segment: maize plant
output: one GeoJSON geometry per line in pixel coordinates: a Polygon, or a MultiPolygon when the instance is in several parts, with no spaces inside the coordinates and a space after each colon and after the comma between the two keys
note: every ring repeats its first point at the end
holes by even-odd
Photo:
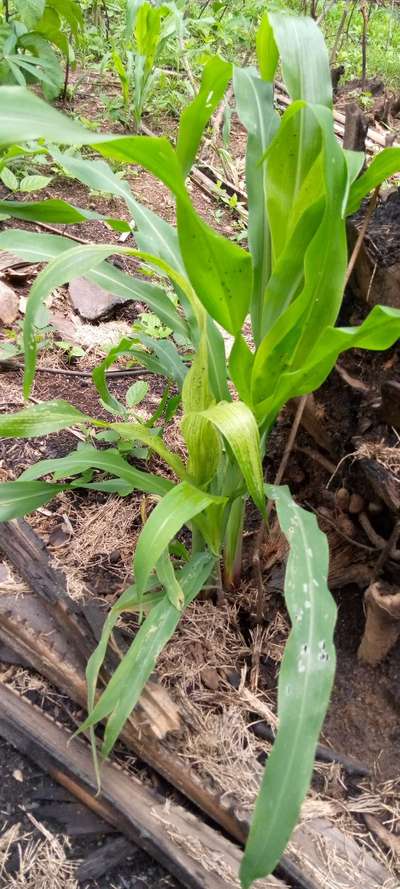
{"type": "MultiPolygon", "coordinates": [[[[157,340],[143,334],[122,340],[92,373],[103,405],[111,411],[109,421],[87,416],[67,402],[51,401],[0,418],[0,436],[12,438],[44,435],[72,425],[96,429],[125,443],[144,446],[164,461],[166,474],[153,475],[117,447],[97,448],[95,439],[64,458],[38,462],[15,481],[0,485],[0,518],[4,520],[30,512],[67,487],[152,495],[156,503],[140,533],[133,558],[135,584],[125,591],[107,618],[100,643],[88,664],[89,713],[84,730],[105,721],[102,753],[107,756],[136,703],[161,649],[172,635],[183,612],[211,576],[221,576],[228,587],[238,579],[245,503],[250,498],[264,520],[272,500],[290,548],[285,581],[285,596],[292,626],[279,676],[279,730],[262,783],[241,868],[243,887],[274,870],[296,823],[311,777],[315,750],[333,682],[335,606],[327,587],[328,545],[314,518],[294,502],[287,488],[264,484],[263,461],[271,428],[287,399],[310,393],[323,383],[342,351],[352,348],[383,350],[395,343],[400,331],[400,311],[377,305],[359,327],[335,326],[343,297],[347,260],[345,217],[357,210],[370,191],[400,167],[400,149],[386,148],[361,175],[364,155],[341,149],[334,135],[331,82],[327,51],[314,20],[273,13],[264,16],[257,35],[258,68],[237,68],[216,56],[207,61],[198,94],[182,114],[175,148],[165,137],[95,135],[20,88],[0,89],[0,143],[41,139],[67,172],[95,190],[103,190],[125,200],[134,221],[135,248],[110,245],[72,246],[68,238],[13,230],[0,234],[0,247],[10,248],[27,260],[48,263],[31,288],[24,324],[24,394],[28,398],[34,377],[36,357],[35,325],[49,292],[82,274],[118,295],[139,299],[174,333],[170,340],[157,340]],[[248,250],[221,236],[199,218],[185,184],[204,132],[232,77],[239,116],[248,134],[246,169],[249,210],[248,250]],[[133,417],[109,391],[105,371],[121,354],[135,360],[149,371],[166,378],[166,392],[158,412],[146,424],[133,417]],[[168,187],[176,201],[176,229],[139,204],[126,182],[113,173],[105,159],[142,166],[168,187]],[[98,676],[112,628],[123,610],[138,611],[141,624],[133,643],[101,694],[95,697],[98,676]],[[165,444],[162,430],[179,408],[186,459],[165,444]],[[281,117],[274,108],[273,84],[278,62],[292,103],[281,117]],[[146,271],[146,279],[127,275],[106,261],[115,253],[134,257],[146,271]],[[89,146],[103,157],[94,161],[58,150],[61,137],[64,146],[89,146]],[[176,539],[185,526],[191,534],[191,553],[176,539]],[[234,340],[228,356],[221,329],[234,340]]],[[[0,202],[0,210],[22,219],[75,223],[96,215],[59,200],[32,203],[0,202]]],[[[118,230],[127,226],[119,220],[106,220],[118,230]]]]}

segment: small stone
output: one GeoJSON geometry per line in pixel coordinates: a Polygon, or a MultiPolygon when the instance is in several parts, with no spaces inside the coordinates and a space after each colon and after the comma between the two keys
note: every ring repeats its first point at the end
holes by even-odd
{"type": "Polygon", "coordinates": [[[216,691],[219,685],[220,678],[216,670],[212,668],[204,668],[201,672],[201,678],[204,685],[211,690],[216,691]]]}
{"type": "Polygon", "coordinates": [[[342,487],[342,488],[338,489],[335,495],[335,503],[337,508],[342,512],[348,512],[349,508],[350,500],[350,492],[346,488],[342,487]]]}
{"type": "Polygon", "coordinates": [[[4,582],[5,581],[10,581],[10,572],[7,565],[3,562],[0,562],[0,581],[4,582]]]}
{"type": "Polygon", "coordinates": [[[338,516],[337,522],[338,528],[345,534],[349,537],[352,538],[356,536],[356,531],[355,527],[353,523],[347,515],[342,514],[338,516]]]}
{"type": "Polygon", "coordinates": [[[229,683],[233,688],[238,689],[239,689],[241,681],[241,676],[239,672],[235,671],[229,671],[226,676],[226,678],[229,683]]]}
{"type": "Polygon", "coordinates": [[[110,553],[109,558],[109,560],[110,564],[115,565],[121,562],[121,555],[119,551],[118,550],[114,550],[110,553]]]}
{"type": "Polygon", "coordinates": [[[96,320],[107,314],[114,308],[126,302],[127,301],[105,290],[96,284],[83,277],[78,277],[69,283],[69,295],[72,306],[80,315],[83,318],[91,321],[96,320]]]}
{"type": "Polygon", "coordinates": [[[365,506],[365,502],[363,497],[360,495],[355,493],[351,495],[349,506],[349,510],[348,510],[350,514],[356,515],[363,511],[365,506]]]}
{"type": "Polygon", "coordinates": [[[49,535],[48,540],[48,544],[54,548],[64,547],[71,537],[67,530],[64,524],[57,526],[49,535]]]}
{"type": "Polygon", "coordinates": [[[22,783],[23,783],[24,779],[22,771],[19,769],[15,769],[12,774],[13,774],[13,777],[17,782],[22,783]]]}
{"type": "Polygon", "coordinates": [[[14,322],[18,315],[19,309],[19,299],[14,290],[1,281],[0,282],[0,321],[4,324],[10,324],[14,322]]]}

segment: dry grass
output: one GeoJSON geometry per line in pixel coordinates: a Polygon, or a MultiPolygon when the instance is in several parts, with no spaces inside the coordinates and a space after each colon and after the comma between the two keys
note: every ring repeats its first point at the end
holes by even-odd
{"type": "Polygon", "coordinates": [[[11,410],[16,410],[20,407],[22,408],[24,404],[21,387],[21,381],[19,376],[15,374],[5,373],[4,374],[0,373],[0,407],[1,413],[5,413],[11,410]]]}
{"type": "Polygon", "coordinates": [[[374,460],[383,466],[393,477],[398,482],[400,482],[400,447],[389,447],[379,443],[367,442],[363,442],[354,455],[358,459],[366,458],[374,460]]]}
{"type": "MultiPolygon", "coordinates": [[[[263,769],[259,762],[260,756],[269,752],[272,745],[255,736],[251,730],[249,714],[254,714],[254,720],[263,719],[274,729],[277,725],[275,703],[262,691],[252,691],[251,684],[255,649],[260,657],[266,654],[278,664],[281,660],[289,627],[286,616],[279,612],[265,630],[253,629],[248,644],[241,634],[238,624],[238,602],[227,602],[218,609],[209,601],[193,603],[186,612],[174,637],[159,658],[159,671],[164,682],[171,686],[184,720],[184,726],[181,736],[172,740],[173,751],[201,777],[202,781],[220,796],[225,805],[231,805],[240,817],[249,816],[258,792],[263,769]],[[204,682],[204,670],[211,670],[218,678],[218,687],[210,690],[204,682]],[[226,679],[232,669],[239,678],[238,688],[234,688],[226,679]]],[[[361,844],[394,875],[398,875],[394,858],[371,834],[361,817],[364,812],[376,815],[390,831],[400,824],[400,804],[399,781],[377,786],[365,781],[365,791],[359,796],[349,799],[345,773],[339,764],[316,763],[315,773],[318,778],[318,791],[312,788],[302,808],[301,821],[306,822],[322,818],[337,826],[345,837],[350,837],[361,844]]],[[[326,848],[327,867],[335,870],[333,857],[337,850],[326,848]]],[[[338,889],[337,884],[327,876],[327,887],[338,889]]],[[[252,589],[245,594],[253,595],[252,589]]],[[[344,861],[344,870],[349,865],[344,861]]]]}
{"type": "MultiPolygon", "coordinates": [[[[241,633],[238,624],[237,605],[227,602],[217,609],[211,601],[193,602],[185,613],[176,634],[160,656],[158,670],[164,682],[172,688],[184,720],[184,727],[181,737],[173,741],[174,751],[193,767],[209,785],[222,796],[231,796],[243,810],[250,811],[259,787],[262,769],[258,761],[259,755],[268,751],[270,745],[258,739],[248,728],[250,711],[274,725],[276,721],[272,704],[265,694],[251,692],[247,686],[250,678],[253,649],[252,642],[247,643],[241,633]],[[239,688],[234,688],[226,679],[232,672],[237,676],[239,688]],[[210,673],[218,683],[217,689],[207,687],[210,673]]],[[[273,634],[270,629],[262,638],[261,651],[268,651],[273,634]]]]}
{"type": "Polygon", "coordinates": [[[117,549],[120,553],[122,558],[127,561],[131,558],[134,550],[135,541],[141,526],[140,515],[140,500],[111,497],[103,504],[94,504],[83,509],[74,509],[74,514],[71,518],[74,529],[74,534],[61,558],[65,565],[86,566],[100,554],[108,555],[117,549]]]}
{"type": "Polygon", "coordinates": [[[396,482],[400,482],[400,437],[397,444],[394,448],[387,446],[381,442],[363,441],[357,450],[347,454],[340,460],[334,472],[329,481],[328,486],[330,485],[340,469],[349,460],[353,461],[363,459],[374,460],[382,466],[387,472],[391,474],[396,482]]]}
{"type": "Polygon", "coordinates": [[[20,835],[20,824],[16,824],[7,829],[5,828],[3,832],[0,836],[0,879],[3,878],[7,862],[9,858],[10,850],[12,846],[18,839],[20,835]]]}
{"type": "Polygon", "coordinates": [[[190,718],[191,724],[186,724],[179,746],[179,754],[226,803],[230,802],[243,812],[250,813],[258,791],[262,774],[262,767],[257,760],[261,752],[267,752],[270,747],[267,742],[260,741],[248,728],[247,708],[236,692],[237,703],[234,703],[234,691],[220,696],[220,712],[195,705],[188,706],[185,711],[185,716],[190,718]]]}
{"type": "Polygon", "coordinates": [[[43,838],[35,839],[31,836],[20,836],[18,824],[8,829],[0,839],[0,885],[7,889],[79,889],[78,884],[74,876],[79,862],[68,861],[66,853],[67,848],[67,840],[62,841],[48,830],[29,813],[26,813],[36,831],[39,831],[43,838]],[[11,854],[17,846],[18,860],[17,869],[11,874],[7,872],[7,863],[11,854]]]}

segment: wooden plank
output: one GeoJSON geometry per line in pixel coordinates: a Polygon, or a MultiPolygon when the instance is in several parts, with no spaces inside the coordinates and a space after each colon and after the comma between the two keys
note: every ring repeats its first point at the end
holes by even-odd
{"type": "MultiPolygon", "coordinates": [[[[382,147],[386,147],[387,144],[385,135],[378,131],[376,128],[368,127],[367,134],[367,147],[371,150],[376,150],[376,146],[382,147]]],[[[333,113],[336,134],[342,137],[344,133],[345,123],[345,114],[334,108],[333,113]]],[[[277,101],[286,107],[292,103],[285,89],[284,84],[280,82],[276,82],[276,97],[277,101]]],[[[400,147],[398,142],[394,142],[393,146],[400,147]]]]}
{"type": "MultiPolygon", "coordinates": [[[[0,549],[37,596],[26,599],[0,596],[0,636],[4,644],[17,650],[22,659],[70,695],[79,705],[85,707],[87,698],[85,675],[85,665],[97,642],[96,634],[92,631],[93,612],[98,608],[100,621],[104,622],[104,613],[94,603],[86,610],[83,604],[75,602],[69,595],[66,574],[60,569],[55,569],[45,544],[24,519],[17,519],[6,523],[0,523],[0,549]],[[37,621],[33,620],[35,609],[41,614],[37,621]],[[68,663],[72,670],[67,670],[68,663]]],[[[131,717],[131,735],[135,728],[138,735],[151,732],[156,738],[163,738],[168,732],[180,729],[179,711],[165,688],[150,679],[141,693],[138,710],[131,717]]],[[[108,676],[118,661],[112,654],[105,671],[108,676]]]]}
{"type": "MultiPolygon", "coordinates": [[[[240,849],[218,832],[204,823],[195,815],[185,810],[170,799],[165,799],[133,777],[120,770],[107,761],[103,764],[101,776],[102,784],[100,796],[96,796],[97,785],[90,748],[80,739],[71,737],[67,732],[6,686],[0,683],[0,735],[13,744],[102,818],[151,855],[189,889],[239,889],[238,871],[241,858],[240,849]]],[[[273,877],[258,882],[259,889],[285,889],[285,884],[273,877]]]]}
{"type": "Polygon", "coordinates": [[[80,865],[77,871],[76,875],[78,882],[84,882],[88,880],[97,880],[106,873],[125,861],[125,859],[134,855],[136,851],[136,847],[125,837],[121,835],[109,839],[99,848],[90,853],[87,857],[80,865]]]}
{"type": "MultiPolygon", "coordinates": [[[[56,622],[62,629],[61,611],[51,609],[53,594],[56,601],[67,599],[67,581],[61,570],[55,572],[46,546],[23,519],[0,525],[0,548],[40,598],[35,599],[35,609],[39,609],[36,621],[25,610],[24,598],[13,596],[13,608],[7,599],[2,597],[0,588],[0,639],[19,653],[25,661],[58,688],[64,691],[81,707],[86,708],[87,696],[81,649],[76,652],[73,643],[69,646],[63,635],[56,631],[56,622]]],[[[222,827],[239,843],[245,842],[245,829],[232,812],[223,807],[216,796],[204,787],[196,774],[175,759],[167,749],[160,744],[158,738],[163,736],[167,727],[175,729],[180,721],[173,717],[176,712],[164,687],[148,681],[140,699],[140,708],[135,710],[122,731],[121,738],[125,745],[222,827]],[[158,723],[162,727],[157,736],[158,723]]],[[[70,613],[68,602],[64,613],[70,613]]]]}
{"type": "Polygon", "coordinates": [[[47,820],[56,822],[60,827],[63,834],[72,837],[115,833],[115,828],[80,803],[63,801],[65,802],[51,802],[43,803],[35,809],[35,817],[40,820],[47,820]]]}
{"type": "Polygon", "coordinates": [[[349,150],[365,152],[365,146],[368,127],[366,116],[361,110],[356,102],[352,102],[346,106],[345,123],[343,137],[343,148],[349,150]]]}
{"type": "MultiPolygon", "coordinates": [[[[153,768],[223,829],[237,842],[243,845],[247,836],[248,824],[244,822],[230,803],[227,808],[224,802],[204,786],[196,774],[191,770],[190,766],[176,761],[169,751],[154,738],[141,732],[135,724],[128,722],[121,737],[127,747],[153,768]]],[[[37,628],[30,629],[30,621],[22,620],[22,634],[19,640],[24,657],[41,673],[48,676],[58,687],[66,689],[71,698],[84,707],[86,694],[83,673],[80,681],[76,682],[72,672],[67,675],[64,667],[68,666],[68,657],[63,658],[56,648],[53,651],[53,658],[58,666],[59,674],[55,671],[51,662],[51,652],[44,658],[43,649],[34,657],[36,640],[40,638],[42,646],[52,638],[51,634],[42,636],[37,628]]],[[[279,873],[285,878],[294,881],[300,889],[326,889],[317,863],[311,871],[312,875],[304,876],[299,864],[303,856],[303,843],[306,848],[308,857],[312,855],[312,847],[310,843],[310,832],[313,828],[309,826],[304,836],[299,827],[289,850],[282,856],[279,873]]],[[[352,840],[352,857],[360,860],[360,881],[365,883],[365,889],[375,889],[374,885],[368,883],[362,862],[365,858],[365,852],[352,840]]],[[[7,625],[7,615],[2,615],[0,607],[0,636],[6,644],[14,645],[12,626],[7,625]]],[[[331,857],[336,863],[338,884],[343,889],[340,882],[346,869],[342,863],[334,848],[331,857]]],[[[340,848],[343,843],[343,836],[339,830],[335,835],[340,848]]],[[[320,837],[316,828],[314,832],[315,847],[317,850],[320,837]]],[[[13,557],[12,547],[7,546],[11,561],[13,557]]],[[[29,572],[25,563],[24,572],[26,578],[29,572]]],[[[0,549],[4,545],[0,534],[0,549]]]]}
{"type": "Polygon", "coordinates": [[[289,845],[289,852],[310,882],[323,889],[399,889],[399,881],[388,872],[372,855],[366,847],[360,847],[351,836],[344,833],[327,819],[317,818],[303,823],[297,828],[289,845]]]}

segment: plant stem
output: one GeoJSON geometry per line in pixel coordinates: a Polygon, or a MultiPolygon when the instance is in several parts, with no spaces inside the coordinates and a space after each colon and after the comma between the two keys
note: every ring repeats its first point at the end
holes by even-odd
{"type": "Polygon", "coordinates": [[[66,99],[67,92],[69,79],[70,68],[70,64],[69,57],[67,57],[66,62],[65,70],[65,74],[63,90],[61,98],[63,103],[65,103],[66,99]]]}
{"type": "Polygon", "coordinates": [[[337,54],[339,47],[340,42],[343,32],[349,13],[348,8],[345,6],[340,20],[331,54],[330,59],[330,64],[332,67],[335,63],[337,54]]]}
{"type": "Polygon", "coordinates": [[[224,569],[223,576],[225,589],[234,588],[240,582],[241,569],[245,502],[244,498],[240,497],[235,500],[231,507],[225,534],[224,551],[224,569]]]}
{"type": "Polygon", "coordinates": [[[216,587],[217,591],[217,604],[220,608],[224,603],[225,599],[225,595],[221,567],[221,562],[219,559],[217,563],[216,570],[217,577],[216,579],[217,583],[216,587]]]}
{"type": "Polygon", "coordinates": [[[346,38],[350,37],[349,36],[350,26],[357,4],[357,0],[353,0],[353,4],[350,13],[347,23],[346,32],[346,38]]]}
{"type": "Polygon", "coordinates": [[[381,186],[377,186],[372,195],[361,227],[348,264],[344,283],[344,287],[346,287],[348,283],[352,273],[362,245],[372,215],[375,209],[377,203],[380,187],[381,186]]]}
{"type": "Polygon", "coordinates": [[[290,433],[276,476],[274,480],[274,485],[280,485],[284,474],[286,470],[288,462],[297,434],[307,401],[308,395],[303,395],[300,399],[290,433]]]}

